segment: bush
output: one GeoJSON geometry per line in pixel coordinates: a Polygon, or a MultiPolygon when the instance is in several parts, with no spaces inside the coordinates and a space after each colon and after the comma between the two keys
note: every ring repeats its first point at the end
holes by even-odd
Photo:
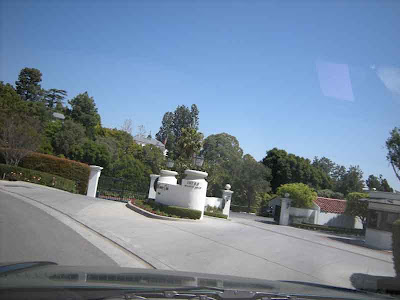
{"type": "Polygon", "coordinates": [[[160,215],[164,214],[165,215],[170,217],[174,217],[192,219],[200,219],[201,215],[201,211],[196,210],[192,209],[173,206],[164,205],[159,203],[157,203],[153,200],[148,199],[147,201],[136,200],[132,203],[135,205],[150,212],[160,215]]]}
{"type": "Polygon", "coordinates": [[[86,194],[90,171],[89,165],[78,162],[66,159],[60,158],[50,155],[32,152],[20,161],[19,166],[23,168],[44,172],[59,176],[68,179],[75,181],[77,185],[77,192],[81,194],[86,194]]]}
{"type": "Polygon", "coordinates": [[[292,207],[301,208],[311,208],[313,204],[313,200],[317,200],[317,193],[312,189],[308,186],[302,183],[294,183],[290,184],[285,184],[279,187],[276,193],[283,198],[286,193],[289,193],[289,198],[292,200],[291,205],[292,207]]]}
{"type": "Polygon", "coordinates": [[[312,224],[302,223],[294,224],[290,225],[297,228],[299,228],[311,230],[316,230],[330,232],[342,234],[363,235],[364,231],[361,229],[354,229],[348,228],[334,227],[322,225],[312,224]]]}
{"type": "Polygon", "coordinates": [[[33,183],[47,186],[52,187],[66,191],[76,193],[76,183],[71,180],[47,173],[34,170],[27,169],[15,166],[10,165],[0,164],[0,174],[2,178],[12,181],[25,181],[33,183]]]}
{"type": "Polygon", "coordinates": [[[392,232],[392,244],[393,256],[394,266],[396,274],[396,277],[400,277],[400,219],[399,219],[393,223],[392,232]]]}
{"type": "Polygon", "coordinates": [[[225,215],[219,212],[216,212],[206,211],[205,210],[204,215],[214,217],[227,219],[228,217],[225,215]]]}

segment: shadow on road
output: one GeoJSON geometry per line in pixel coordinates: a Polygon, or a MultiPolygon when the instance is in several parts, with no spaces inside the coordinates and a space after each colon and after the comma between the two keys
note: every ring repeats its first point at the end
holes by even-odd
{"type": "Polygon", "coordinates": [[[365,240],[359,237],[338,237],[328,236],[327,238],[331,239],[332,240],[348,244],[366,248],[374,250],[380,250],[380,249],[366,245],[365,242],[365,240]]]}
{"type": "Polygon", "coordinates": [[[275,221],[267,220],[259,219],[257,219],[254,221],[266,224],[274,225],[278,225],[275,221]]]}

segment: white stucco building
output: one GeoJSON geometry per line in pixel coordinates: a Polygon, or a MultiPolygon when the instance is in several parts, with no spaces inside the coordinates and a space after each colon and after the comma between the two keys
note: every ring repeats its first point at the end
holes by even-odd
{"type": "Polygon", "coordinates": [[[370,191],[368,199],[363,199],[364,201],[368,201],[368,209],[367,226],[365,240],[366,244],[379,249],[388,250],[392,249],[392,226],[393,222],[400,218],[400,193],[394,193],[370,191]]]}

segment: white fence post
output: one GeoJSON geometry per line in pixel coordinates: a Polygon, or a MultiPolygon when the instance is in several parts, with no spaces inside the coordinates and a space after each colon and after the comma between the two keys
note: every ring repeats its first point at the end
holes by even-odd
{"type": "Polygon", "coordinates": [[[228,217],[229,219],[230,208],[231,204],[231,200],[233,192],[233,191],[229,190],[231,189],[231,185],[230,184],[226,184],[225,186],[225,190],[222,190],[222,198],[225,203],[225,205],[222,213],[228,217]]]}
{"type": "Polygon", "coordinates": [[[154,188],[154,184],[156,180],[156,179],[160,177],[160,175],[152,174],[150,174],[151,181],[150,182],[149,190],[148,195],[148,199],[153,199],[153,201],[156,197],[156,190],[154,188]]]}
{"type": "Polygon", "coordinates": [[[87,192],[87,196],[92,197],[96,197],[96,195],[98,183],[99,178],[101,174],[102,167],[93,165],[90,165],[90,172],[88,186],[87,192]]]}

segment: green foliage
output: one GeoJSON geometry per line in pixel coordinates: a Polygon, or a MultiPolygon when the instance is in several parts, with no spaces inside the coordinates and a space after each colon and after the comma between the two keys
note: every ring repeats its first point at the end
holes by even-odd
{"type": "Polygon", "coordinates": [[[68,116],[73,120],[85,127],[87,136],[90,138],[94,138],[96,130],[96,128],[101,126],[101,119],[95,104],[93,97],[89,97],[87,92],[78,95],[68,102],[72,108],[68,112],[68,116]]]}
{"type": "Polygon", "coordinates": [[[4,84],[1,80],[0,83],[0,116],[19,115],[26,115],[29,109],[27,102],[22,100],[21,98],[15,90],[12,85],[8,84],[4,84]]]}
{"type": "Polygon", "coordinates": [[[249,209],[251,207],[259,207],[261,200],[260,194],[265,193],[270,191],[269,181],[268,180],[270,177],[270,170],[262,164],[257,162],[251,155],[247,154],[243,156],[240,165],[240,175],[235,178],[232,182],[232,184],[235,188],[235,199],[237,199],[234,204],[247,205],[249,209]]]}
{"type": "Polygon", "coordinates": [[[32,68],[23,68],[20,72],[18,79],[15,84],[16,84],[16,90],[23,100],[30,101],[40,101],[43,95],[40,83],[42,80],[42,73],[38,69],[32,68]]]}
{"type": "Polygon", "coordinates": [[[162,169],[166,168],[166,160],[164,155],[162,151],[157,147],[153,145],[148,144],[143,147],[137,151],[135,157],[136,157],[145,164],[150,167],[152,173],[155,174],[159,174],[161,170],[162,169]]]}
{"type": "Polygon", "coordinates": [[[173,113],[171,112],[166,112],[163,117],[162,124],[159,131],[156,135],[156,139],[164,143],[169,151],[169,157],[175,159],[179,158],[179,153],[177,153],[176,144],[182,135],[182,130],[185,129],[190,128],[198,130],[199,122],[199,111],[196,105],[194,103],[190,109],[184,105],[178,106],[173,113]]]}
{"type": "Polygon", "coordinates": [[[298,208],[311,208],[314,200],[317,198],[317,193],[312,189],[308,186],[302,183],[293,183],[291,184],[287,184],[283,185],[277,189],[277,194],[282,197],[287,193],[289,193],[289,197],[292,201],[291,206],[298,208]]]}
{"type": "Polygon", "coordinates": [[[331,198],[336,199],[345,199],[343,194],[339,192],[335,192],[329,189],[324,189],[322,190],[318,190],[317,193],[319,197],[331,198]]]}
{"type": "Polygon", "coordinates": [[[107,149],[106,145],[97,143],[97,142],[85,138],[84,144],[80,147],[75,147],[72,149],[71,158],[78,161],[92,165],[96,165],[101,166],[106,169],[109,165],[111,160],[111,154],[107,149]]]}
{"type": "Polygon", "coordinates": [[[360,199],[364,199],[369,197],[370,196],[366,193],[354,192],[347,194],[346,199],[347,201],[345,213],[352,216],[357,217],[360,219],[363,224],[364,229],[365,228],[368,212],[368,201],[360,201],[360,199]]]}
{"type": "Polygon", "coordinates": [[[28,153],[37,149],[41,141],[41,137],[38,131],[40,125],[36,120],[30,117],[21,115],[10,115],[0,119],[1,126],[0,129],[0,153],[3,157],[6,164],[14,165],[17,166],[20,162],[28,153]]]}
{"type": "Polygon", "coordinates": [[[204,215],[214,217],[226,219],[228,218],[228,216],[221,213],[222,212],[210,211],[204,211],[204,215]]]}
{"type": "Polygon", "coordinates": [[[0,174],[1,178],[12,181],[24,181],[47,186],[52,187],[74,193],[76,193],[76,182],[72,180],[66,179],[62,177],[47,173],[9,165],[0,164],[0,174]]]}
{"type": "Polygon", "coordinates": [[[282,185],[288,183],[303,183],[311,186],[317,189],[326,189],[332,187],[332,182],[329,176],[326,174],[324,170],[311,164],[310,160],[292,154],[288,154],[286,151],[275,148],[268,151],[262,162],[267,167],[271,170],[272,179],[271,180],[271,187],[274,192],[282,185]]]}
{"type": "MultiPolygon", "coordinates": [[[[208,186],[207,193],[212,196],[220,196],[222,190],[227,183],[233,184],[233,182],[237,181],[240,176],[241,168],[241,164],[243,156],[243,152],[236,137],[230,135],[226,133],[221,133],[208,136],[204,141],[202,154],[203,154],[205,160],[203,169],[209,174],[207,178],[208,186]]],[[[234,199],[238,199],[235,194],[234,199]]]]}
{"type": "Polygon", "coordinates": [[[75,152],[78,151],[84,141],[85,135],[85,130],[82,125],[71,120],[65,120],[63,124],[56,121],[54,125],[50,125],[46,130],[46,134],[53,134],[49,132],[55,132],[52,136],[52,145],[56,154],[63,154],[64,156],[72,159],[75,152]]]}
{"type": "Polygon", "coordinates": [[[393,258],[394,266],[397,278],[398,277],[400,277],[400,219],[393,223],[392,230],[392,240],[393,258]]]}
{"type": "Polygon", "coordinates": [[[147,199],[149,200],[145,201],[135,200],[133,204],[141,208],[156,214],[161,215],[164,213],[164,215],[172,217],[176,217],[190,219],[200,219],[201,215],[201,211],[196,210],[192,209],[173,206],[164,205],[159,203],[157,203],[153,200],[147,199]]]}
{"type": "Polygon", "coordinates": [[[346,173],[341,177],[340,181],[337,186],[337,191],[342,193],[342,194],[346,195],[352,192],[362,192],[364,185],[363,177],[363,173],[360,168],[359,166],[350,166],[346,173]]]}
{"type": "Polygon", "coordinates": [[[50,89],[44,92],[44,100],[47,106],[48,107],[52,109],[55,108],[59,107],[63,107],[63,102],[67,95],[67,93],[65,90],[55,89],[50,89]]]}
{"type": "Polygon", "coordinates": [[[183,128],[181,132],[181,136],[178,140],[176,150],[176,156],[178,157],[182,157],[186,159],[192,159],[200,150],[202,145],[203,135],[193,128],[183,128]]]}
{"type": "Polygon", "coordinates": [[[86,194],[90,171],[90,169],[88,165],[78,162],[49,155],[31,152],[25,157],[21,161],[20,166],[24,168],[38,171],[45,172],[75,181],[77,184],[77,192],[81,194],[86,194]]]}
{"type": "Polygon", "coordinates": [[[121,158],[111,166],[111,168],[107,174],[107,175],[119,178],[123,178],[130,182],[129,190],[134,190],[138,192],[147,192],[149,187],[151,170],[149,166],[145,165],[144,163],[137,159],[131,156],[128,156],[121,158]]]}
{"type": "Polygon", "coordinates": [[[299,224],[293,223],[291,226],[299,228],[311,230],[315,230],[327,232],[332,232],[340,234],[342,234],[363,235],[364,231],[361,229],[346,228],[338,227],[327,226],[323,225],[309,224],[303,223],[299,224]]]}
{"type": "Polygon", "coordinates": [[[388,151],[387,155],[387,159],[390,163],[397,178],[400,180],[400,128],[396,127],[391,131],[390,136],[386,142],[386,147],[388,151]]]}
{"type": "Polygon", "coordinates": [[[381,175],[379,175],[379,178],[373,175],[370,175],[366,181],[366,184],[370,190],[374,190],[386,192],[393,192],[393,190],[390,186],[386,179],[381,175]]]}

